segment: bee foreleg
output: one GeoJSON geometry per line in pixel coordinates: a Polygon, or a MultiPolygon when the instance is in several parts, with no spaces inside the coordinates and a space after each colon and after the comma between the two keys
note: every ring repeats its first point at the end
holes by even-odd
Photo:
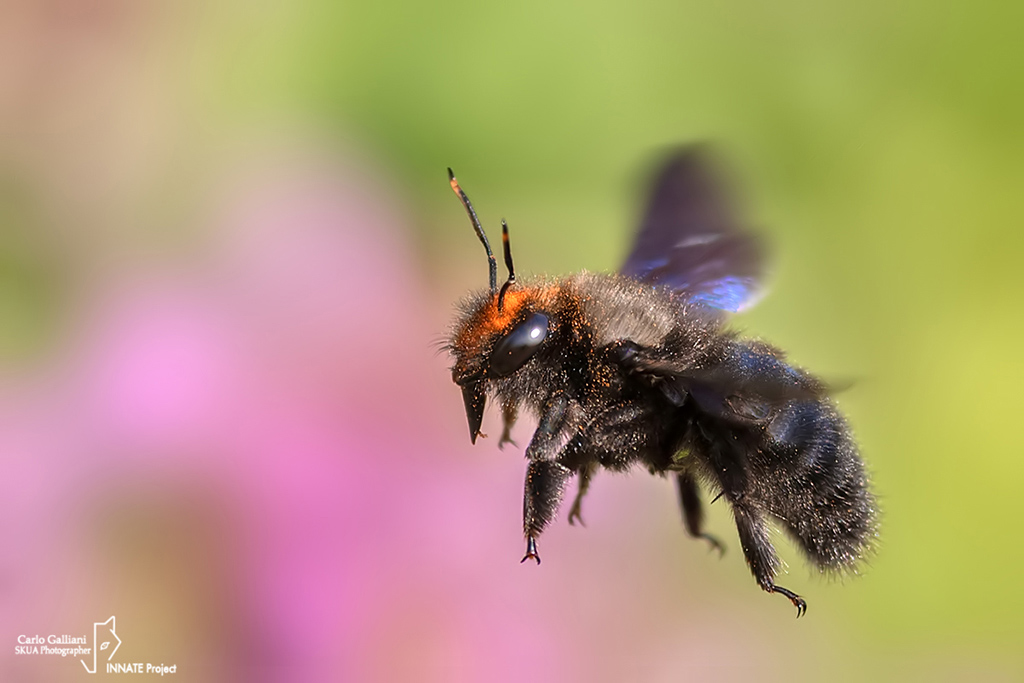
{"type": "Polygon", "coordinates": [[[522,560],[533,559],[539,564],[540,559],[536,546],[536,538],[553,519],[561,502],[564,488],[573,471],[556,461],[534,461],[529,464],[525,480],[523,514],[524,533],[527,541],[527,551],[522,560]]]}
{"type": "Polygon", "coordinates": [[[518,410],[518,405],[514,403],[507,403],[502,406],[503,429],[502,434],[498,442],[499,449],[503,449],[505,444],[512,444],[515,448],[517,445],[511,437],[511,430],[517,420],[518,410]]]}
{"type": "Polygon", "coordinates": [[[694,477],[688,472],[683,472],[676,476],[678,493],[684,521],[687,531],[691,537],[704,539],[709,542],[712,548],[718,550],[720,556],[724,554],[725,548],[715,537],[702,531],[703,515],[698,486],[694,477]]]}
{"type": "Polygon", "coordinates": [[[525,452],[526,458],[532,461],[545,460],[553,460],[558,457],[574,435],[576,435],[584,421],[583,409],[578,402],[571,400],[563,393],[555,393],[546,400],[543,406],[538,426],[525,452]]]}
{"type": "Polygon", "coordinates": [[[536,538],[547,524],[554,518],[561,500],[567,479],[574,471],[557,460],[564,455],[573,437],[578,434],[585,419],[584,410],[578,402],[569,399],[565,393],[559,392],[548,397],[543,406],[538,426],[526,450],[526,456],[530,461],[525,484],[523,520],[528,549],[523,560],[532,559],[541,562],[536,547],[536,538]]]}
{"type": "Polygon", "coordinates": [[[579,467],[577,473],[579,477],[578,491],[571,507],[568,518],[570,525],[574,525],[576,520],[583,526],[585,525],[581,515],[581,501],[588,491],[593,475],[597,468],[597,462],[590,462],[579,467]]]}
{"type": "Polygon", "coordinates": [[[806,611],[806,601],[795,593],[774,583],[774,578],[779,568],[780,563],[768,535],[768,528],[760,512],[746,503],[731,501],[739,535],[740,543],[752,573],[762,589],[770,593],[779,593],[788,598],[797,609],[797,617],[802,616],[806,611]]]}

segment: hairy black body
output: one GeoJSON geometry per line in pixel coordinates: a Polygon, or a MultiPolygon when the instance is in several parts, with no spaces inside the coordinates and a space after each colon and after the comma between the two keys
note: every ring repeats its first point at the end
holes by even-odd
{"type": "Polygon", "coordinates": [[[687,532],[722,547],[703,530],[699,484],[726,499],[733,510],[743,552],[761,588],[787,596],[803,614],[805,600],[774,582],[780,563],[767,533],[770,520],[782,525],[819,569],[836,571],[851,567],[867,552],[875,533],[875,506],[854,440],[819,379],[787,363],[780,351],[761,342],[740,339],[724,327],[724,317],[712,303],[735,297],[734,289],[756,280],[750,261],[759,258],[757,247],[722,221],[702,220],[697,240],[687,215],[722,216],[721,199],[695,191],[693,178],[706,183],[703,161],[691,151],[677,157],[664,171],[634,255],[626,265],[651,262],[648,252],[660,254],[655,266],[672,259],[698,264],[668,269],[670,274],[691,273],[682,284],[661,285],[649,272],[614,275],[583,273],[563,279],[516,283],[505,230],[505,254],[511,277],[504,287],[477,294],[465,301],[449,345],[454,358],[453,379],[462,389],[474,442],[488,395],[500,403],[504,420],[503,444],[521,407],[534,413],[539,424],[528,446],[523,518],[528,557],[540,561],[535,541],[559,509],[570,477],[579,475],[579,491],[570,511],[570,522],[581,517],[581,501],[597,468],[625,470],[637,465],[675,478],[687,532]],[[667,246],[657,243],[657,217],[668,215],[676,230],[667,246]],[[693,260],[715,240],[726,251],[693,260]],[[714,201],[713,210],[693,206],[714,201]],[[665,197],[665,183],[677,189],[665,197]],[[691,275],[702,267],[705,280],[691,275]]]}

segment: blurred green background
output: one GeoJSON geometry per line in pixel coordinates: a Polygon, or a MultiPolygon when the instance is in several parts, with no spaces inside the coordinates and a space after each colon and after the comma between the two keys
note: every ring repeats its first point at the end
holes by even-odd
{"type": "MultiPolygon", "coordinates": [[[[837,397],[859,437],[883,508],[881,544],[865,576],[838,583],[805,582],[810,614],[790,631],[789,614],[753,588],[736,550],[707,572],[723,576],[716,590],[779,619],[787,618],[785,664],[764,679],[1021,680],[1024,675],[1024,599],[1021,495],[1024,466],[1017,428],[1022,380],[1024,217],[1024,5],[1018,2],[706,3],[481,3],[191,2],[140,5],[111,1],[13,4],[3,11],[0,188],[0,348],[6,375],[15,376],[57,343],[75,309],[76,281],[123,257],[121,246],[177,254],[202,240],[202,228],[180,229],[204,202],[225,162],[247,148],[300,133],[382,178],[412,220],[407,239],[441,329],[454,296],[486,282],[482,253],[446,183],[445,166],[453,167],[491,232],[503,216],[511,224],[518,268],[524,274],[616,269],[637,221],[649,165],[666,146],[703,139],[717,142],[741,180],[748,220],[771,237],[776,259],[770,295],[736,324],[788,350],[793,361],[853,386],[837,397]],[[830,624],[827,641],[814,636],[816,619],[830,624]],[[49,53],[82,56],[47,61],[49,53]],[[18,76],[26,58],[36,66],[18,76]]],[[[712,510],[712,527],[732,539],[727,510],[712,510]]],[[[690,576],[678,591],[703,591],[704,577],[690,576]]],[[[802,559],[787,549],[791,572],[804,576],[802,559]]],[[[459,402],[453,389],[437,400],[459,402]]]]}

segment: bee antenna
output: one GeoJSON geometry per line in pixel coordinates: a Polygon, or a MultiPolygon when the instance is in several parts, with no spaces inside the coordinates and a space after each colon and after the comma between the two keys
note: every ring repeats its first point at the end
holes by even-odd
{"type": "MultiPolygon", "coordinates": [[[[459,185],[451,168],[449,166],[448,171],[450,185],[464,206],[469,216],[478,237],[485,248],[489,264],[489,284],[492,295],[497,289],[497,266],[495,258],[492,253],[488,240],[474,209],[468,197],[459,185]]],[[[511,263],[510,256],[506,258],[507,263],[511,263]]]]}
{"type": "Polygon", "coordinates": [[[502,218],[502,238],[505,264],[509,274],[508,278],[501,288],[498,299],[498,307],[499,313],[503,308],[503,302],[506,291],[516,280],[510,248],[508,229],[506,221],[502,218]]]}

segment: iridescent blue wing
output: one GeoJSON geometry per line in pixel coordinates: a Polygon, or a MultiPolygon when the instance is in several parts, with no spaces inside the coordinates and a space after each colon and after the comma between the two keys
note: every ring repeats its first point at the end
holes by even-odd
{"type": "Polygon", "coordinates": [[[679,292],[687,300],[725,311],[739,311],[754,304],[760,296],[766,261],[766,250],[763,241],[739,225],[719,169],[710,151],[704,147],[689,147],[671,154],[656,176],[646,213],[631,252],[622,268],[621,273],[652,284],[664,285],[679,292]]]}

